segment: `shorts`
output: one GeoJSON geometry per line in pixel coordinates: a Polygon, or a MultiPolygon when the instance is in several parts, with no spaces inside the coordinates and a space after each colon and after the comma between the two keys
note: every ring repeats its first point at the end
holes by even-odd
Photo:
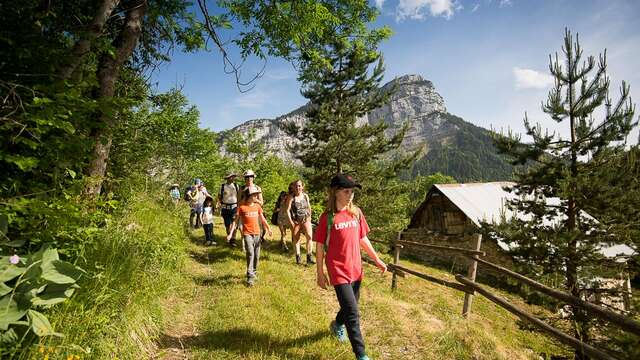
{"type": "Polygon", "coordinates": [[[306,215],[302,217],[292,217],[292,221],[297,225],[303,224],[309,220],[309,215],[306,215]]]}
{"type": "Polygon", "coordinates": [[[236,215],[238,207],[236,206],[232,208],[227,208],[223,205],[221,208],[221,217],[222,215],[224,221],[225,227],[229,227],[232,223],[236,215]]]}

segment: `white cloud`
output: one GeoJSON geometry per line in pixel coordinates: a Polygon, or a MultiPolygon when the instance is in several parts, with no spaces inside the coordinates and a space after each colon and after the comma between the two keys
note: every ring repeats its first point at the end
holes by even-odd
{"type": "Polygon", "coordinates": [[[532,88],[537,89],[541,89],[546,88],[554,84],[554,80],[552,76],[544,73],[529,69],[525,69],[514,67],[513,72],[516,82],[516,88],[521,89],[528,89],[532,88]]]}
{"type": "Polygon", "coordinates": [[[476,3],[473,7],[471,11],[473,13],[479,9],[480,5],[480,3],[476,3]]]}
{"type": "Polygon", "coordinates": [[[458,4],[455,0],[400,0],[396,10],[396,20],[400,21],[407,18],[409,19],[422,20],[428,15],[435,17],[443,17],[447,19],[450,19],[456,11],[462,9],[462,5],[458,4]]]}
{"type": "Polygon", "coordinates": [[[382,9],[383,5],[385,1],[386,0],[375,0],[375,5],[378,9],[382,9]]]}
{"type": "Polygon", "coordinates": [[[513,5],[512,0],[500,0],[499,2],[499,6],[500,8],[504,7],[511,6],[513,5]]]}

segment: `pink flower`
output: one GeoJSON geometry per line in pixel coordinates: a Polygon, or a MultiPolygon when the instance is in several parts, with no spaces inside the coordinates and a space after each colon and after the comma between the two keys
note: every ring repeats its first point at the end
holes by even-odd
{"type": "Polygon", "coordinates": [[[18,264],[20,260],[20,257],[18,255],[14,255],[10,257],[9,260],[10,263],[16,265],[14,264],[18,264]]]}

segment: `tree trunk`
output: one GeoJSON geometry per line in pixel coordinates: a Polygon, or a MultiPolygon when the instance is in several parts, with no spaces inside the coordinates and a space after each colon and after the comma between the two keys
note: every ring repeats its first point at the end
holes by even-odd
{"type": "MultiPolygon", "coordinates": [[[[99,98],[101,102],[109,103],[115,93],[115,85],[120,73],[120,69],[133,52],[141,35],[144,15],[147,9],[147,2],[143,0],[126,2],[127,9],[124,25],[114,44],[117,50],[115,57],[105,53],[101,58],[98,70],[99,92],[99,98]]],[[[112,139],[112,129],[115,122],[111,114],[101,111],[98,116],[97,123],[97,130],[93,133],[95,142],[91,161],[85,173],[92,179],[85,185],[84,194],[94,198],[100,193],[106,170],[112,139]]]]}
{"type": "Polygon", "coordinates": [[[101,35],[105,24],[120,1],[121,0],[103,0],[97,9],[93,19],[86,31],[75,44],[71,52],[70,61],[67,63],[60,69],[59,74],[60,78],[64,80],[69,79],[83,61],[85,56],[90,50],[92,43],[97,37],[101,35]]]}

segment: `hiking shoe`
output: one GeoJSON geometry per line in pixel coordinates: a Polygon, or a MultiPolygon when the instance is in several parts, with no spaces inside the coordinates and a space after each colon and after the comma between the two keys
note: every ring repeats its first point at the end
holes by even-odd
{"type": "Polygon", "coordinates": [[[364,355],[357,357],[357,360],[370,360],[370,359],[367,355],[364,355]]]}
{"type": "Polygon", "coordinates": [[[315,264],[315,262],[312,255],[311,254],[307,254],[306,259],[307,264],[309,265],[311,264],[315,264]]]}
{"type": "Polygon", "coordinates": [[[231,247],[237,247],[235,240],[232,240],[228,242],[228,245],[231,247]]]}
{"type": "Polygon", "coordinates": [[[284,241],[281,241],[281,247],[283,252],[288,252],[289,250],[289,249],[284,241]]]}
{"type": "Polygon", "coordinates": [[[333,321],[332,321],[330,325],[330,329],[332,333],[337,339],[338,341],[342,342],[346,342],[348,339],[346,332],[346,327],[347,326],[343,325],[338,326],[335,320],[333,321]]]}
{"type": "Polygon", "coordinates": [[[296,254],[296,264],[299,264],[297,265],[301,264],[301,256],[298,254],[296,254]]]}
{"type": "Polygon", "coordinates": [[[254,278],[248,278],[247,281],[247,286],[250,287],[251,287],[255,285],[256,279],[254,278]]]}

